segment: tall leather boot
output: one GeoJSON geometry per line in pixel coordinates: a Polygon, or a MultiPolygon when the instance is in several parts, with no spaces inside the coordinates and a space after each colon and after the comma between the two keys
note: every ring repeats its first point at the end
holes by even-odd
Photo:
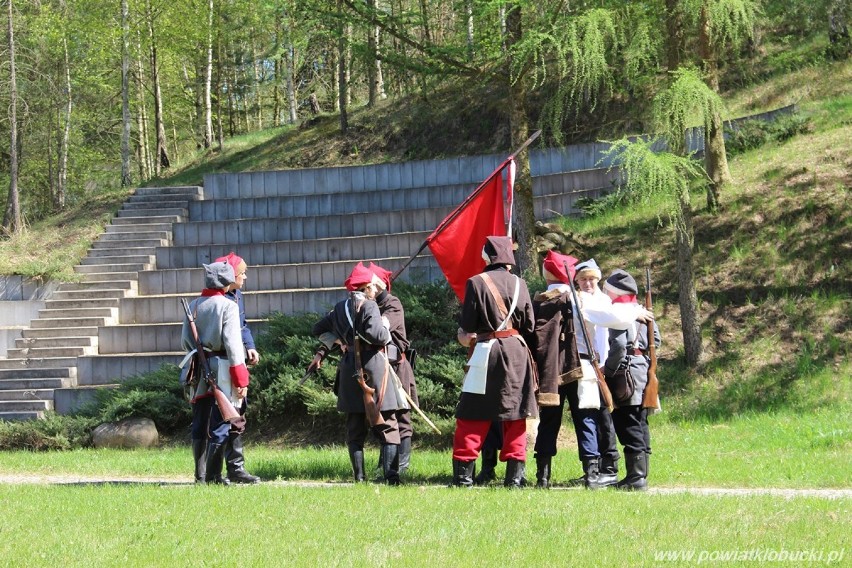
{"type": "Polygon", "coordinates": [[[205,482],[226,485],[230,484],[228,478],[222,476],[224,457],[224,444],[216,444],[212,442],[208,444],[206,454],[206,463],[205,482]]]}
{"type": "Polygon", "coordinates": [[[490,448],[484,447],[481,452],[482,462],[481,469],[474,479],[474,484],[478,486],[487,485],[496,479],[495,469],[498,462],[498,450],[495,448],[490,448]]]}
{"type": "Polygon", "coordinates": [[[398,455],[399,445],[395,444],[382,444],[380,451],[380,459],[384,476],[384,481],[389,485],[400,485],[400,478],[398,469],[398,455]]]}
{"type": "Polygon", "coordinates": [[[405,437],[407,438],[402,438],[399,446],[398,471],[400,476],[404,475],[410,465],[411,447],[411,437],[405,437]]]}
{"type": "Polygon", "coordinates": [[[625,464],[627,472],[626,477],[616,484],[617,489],[629,491],[643,491],[647,489],[647,454],[643,452],[633,453],[629,453],[625,452],[625,464]]]}
{"type": "Polygon", "coordinates": [[[357,446],[353,444],[348,445],[350,459],[353,471],[354,479],[355,483],[361,483],[365,481],[364,464],[364,455],[363,448],[357,446]]]}
{"type": "Polygon", "coordinates": [[[195,482],[197,483],[205,481],[206,464],[206,452],[208,443],[207,439],[192,439],[192,448],[195,467],[195,482]]]}
{"type": "Polygon", "coordinates": [[[519,489],[525,487],[526,483],[525,472],[525,462],[518,460],[510,460],[512,459],[506,461],[506,475],[504,481],[504,487],[514,489],[519,489]]]}
{"type": "Polygon", "coordinates": [[[585,488],[593,490],[599,489],[605,486],[600,484],[600,459],[596,457],[594,458],[590,458],[583,461],[583,466],[585,473],[585,488]]]}
{"type": "Polygon", "coordinates": [[[536,475],[536,487],[546,489],[550,487],[551,466],[552,456],[540,456],[536,455],[535,459],[537,468],[536,475]]]}
{"type": "Polygon", "coordinates": [[[609,487],[617,484],[618,480],[618,471],[617,458],[615,459],[609,456],[604,456],[600,458],[598,484],[603,487],[609,487]]]}
{"type": "Polygon", "coordinates": [[[246,484],[255,484],[261,481],[260,477],[251,474],[245,470],[244,449],[241,434],[230,434],[225,450],[225,459],[228,479],[233,483],[246,484]]]}
{"type": "Polygon", "coordinates": [[[453,460],[453,478],[451,486],[456,487],[472,488],[474,484],[475,460],[467,461],[453,460]]]}

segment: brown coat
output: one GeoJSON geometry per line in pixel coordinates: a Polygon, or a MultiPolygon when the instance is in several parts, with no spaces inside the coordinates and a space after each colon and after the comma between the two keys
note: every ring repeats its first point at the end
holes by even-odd
{"type": "Polygon", "coordinates": [[[538,370],[540,383],[536,401],[542,406],[559,406],[559,387],[582,377],[582,372],[576,342],[570,292],[562,292],[555,289],[535,295],[533,302],[533,308],[535,315],[535,338],[533,350],[538,370]]]}
{"type": "MultiPolygon", "coordinates": [[[[535,369],[531,354],[525,342],[533,339],[534,319],[532,305],[526,283],[501,266],[490,266],[485,270],[495,285],[507,308],[511,305],[516,281],[520,287],[518,302],[511,316],[511,327],[518,330],[522,335],[496,339],[489,356],[485,394],[461,393],[456,412],[456,418],[472,420],[517,420],[537,416],[538,409],[535,398],[537,382],[535,369]]],[[[498,306],[482,277],[478,274],[467,281],[460,323],[462,330],[469,333],[485,334],[495,331],[502,321],[498,306]]]]}

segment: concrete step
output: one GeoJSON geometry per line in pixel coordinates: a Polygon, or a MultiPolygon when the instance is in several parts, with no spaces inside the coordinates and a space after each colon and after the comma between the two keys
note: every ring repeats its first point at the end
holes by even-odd
{"type": "Polygon", "coordinates": [[[95,326],[87,327],[72,327],[50,328],[43,328],[39,329],[33,328],[22,330],[22,339],[42,340],[53,339],[65,339],[91,337],[97,337],[99,328],[95,326]]]}
{"type": "Polygon", "coordinates": [[[188,199],[198,199],[203,198],[204,194],[202,186],[164,186],[162,187],[153,187],[137,188],[131,197],[136,198],[148,196],[184,196],[188,199]]]}
{"type": "MultiPolygon", "coordinates": [[[[125,202],[119,210],[127,212],[142,210],[151,210],[164,209],[177,210],[182,209],[188,211],[190,200],[176,198],[165,200],[152,200],[154,199],[143,200],[133,199],[135,200],[125,202]]],[[[157,216],[147,213],[142,216],[147,217],[157,216]]],[[[121,217],[133,217],[134,215],[125,214],[121,217]]]]}
{"type": "Polygon", "coordinates": [[[45,301],[45,309],[58,310],[86,308],[109,308],[118,307],[119,303],[119,297],[109,297],[104,296],[100,297],[69,299],[53,299],[45,301]]]}
{"type": "Polygon", "coordinates": [[[10,361],[14,359],[43,360],[51,358],[71,358],[83,355],[96,353],[95,348],[79,346],[47,347],[30,346],[21,348],[12,348],[7,350],[7,356],[10,361]]]}
{"type": "Polygon", "coordinates": [[[83,308],[45,309],[39,310],[39,319],[55,319],[78,318],[106,318],[111,319],[117,317],[118,313],[118,308],[114,308],[107,307],[105,308],[83,308]]]}
{"type": "Polygon", "coordinates": [[[120,210],[116,213],[116,217],[120,218],[125,217],[150,217],[173,216],[186,217],[188,214],[188,210],[184,207],[171,207],[155,208],[151,206],[147,208],[142,208],[124,209],[120,210]]]}
{"type": "Polygon", "coordinates": [[[9,412],[0,412],[0,420],[5,421],[18,421],[39,420],[44,419],[46,413],[39,411],[11,411],[9,412]]]}
{"type": "MultiPolygon", "coordinates": [[[[86,280],[82,282],[74,283],[63,283],[60,288],[63,291],[84,291],[107,290],[114,290],[118,289],[135,292],[137,288],[137,281],[133,280],[99,279],[94,279],[95,276],[115,276],[123,273],[104,273],[102,274],[85,274],[86,280]]],[[[137,272],[132,273],[137,275],[137,272]]]]}
{"type": "MultiPolygon", "coordinates": [[[[170,351],[172,352],[148,353],[127,353],[112,355],[99,355],[83,356],[78,359],[77,376],[77,386],[104,385],[119,383],[124,379],[159,369],[165,363],[178,365],[185,355],[184,351],[170,351]]],[[[176,374],[175,380],[179,379],[176,374]]]]}
{"type": "Polygon", "coordinates": [[[132,271],[136,272],[146,269],[137,267],[152,264],[156,259],[156,255],[137,254],[123,256],[113,255],[98,257],[87,257],[82,259],[80,264],[75,266],[75,272],[128,272],[132,271]],[[81,268],[86,266],[97,266],[101,270],[81,268]],[[110,265],[113,268],[105,268],[110,265]]]}
{"type": "Polygon", "coordinates": [[[90,272],[80,273],[84,283],[107,282],[112,282],[116,281],[121,282],[135,281],[138,276],[138,271],[132,271],[128,272],[122,271],[117,272],[90,272]]]}
{"type": "Polygon", "coordinates": [[[212,244],[227,244],[234,248],[246,244],[282,241],[310,241],[331,238],[386,236],[415,231],[432,231],[451,211],[450,206],[418,210],[386,211],[379,215],[367,215],[360,213],[329,216],[307,216],[284,219],[258,219],[229,221],[225,232],[221,221],[191,222],[176,224],[173,229],[173,244],[178,246],[212,244]]]}
{"type": "Polygon", "coordinates": [[[170,216],[166,215],[164,216],[126,217],[114,217],[107,229],[109,232],[110,227],[125,226],[132,226],[149,224],[168,228],[158,230],[170,230],[173,223],[182,222],[182,217],[174,215],[170,216]]]}
{"type": "Polygon", "coordinates": [[[4,400],[0,399],[0,417],[5,413],[24,412],[34,412],[52,410],[53,408],[53,400],[4,400]]]}
{"type": "Polygon", "coordinates": [[[341,194],[335,193],[230,199],[214,199],[188,203],[189,218],[195,221],[208,221],[240,219],[288,218],[292,217],[334,215],[385,211],[418,210],[440,207],[456,207],[478,186],[474,183],[419,188],[389,190],[378,190],[341,194]]]}
{"type": "Polygon", "coordinates": [[[159,238],[149,239],[130,237],[125,234],[115,233],[111,235],[124,235],[124,238],[119,240],[114,239],[100,240],[93,242],[91,246],[92,249],[108,249],[113,250],[120,254],[125,254],[123,251],[127,249],[147,247],[168,246],[171,242],[170,238],[159,238]]]}
{"type": "Polygon", "coordinates": [[[58,348],[79,347],[97,349],[98,342],[97,331],[95,327],[94,332],[91,336],[71,336],[49,337],[24,337],[15,339],[15,346],[20,349],[29,348],[58,348]]]}
{"type": "MultiPolygon", "coordinates": [[[[55,355],[51,352],[41,356],[0,359],[0,370],[5,371],[36,371],[53,370],[57,369],[75,367],[77,355],[71,356],[63,356],[55,355]]],[[[43,375],[36,373],[34,376],[38,377],[42,376],[53,377],[53,374],[43,375]]]]}
{"type": "MultiPolygon", "coordinates": [[[[296,264],[250,265],[247,270],[247,278],[244,288],[246,292],[253,290],[277,290],[297,288],[333,287],[341,284],[352,270],[353,262],[349,260],[341,261],[296,264]]],[[[204,287],[204,270],[200,268],[164,269],[138,272],[139,294],[144,296],[166,294],[190,294],[197,293],[204,287]]],[[[441,279],[443,275],[433,257],[427,253],[414,259],[400,276],[400,280],[408,282],[429,282],[441,279]]],[[[371,261],[390,270],[398,270],[408,258],[403,256],[394,258],[363,259],[367,265],[371,261]]]]}
{"type": "MultiPolygon", "coordinates": [[[[8,368],[0,366],[0,390],[15,389],[44,388],[56,388],[59,386],[70,386],[77,375],[77,368],[73,366],[18,368],[8,368]],[[19,385],[13,384],[16,381],[42,381],[54,381],[54,383],[49,383],[42,384],[37,382],[19,385]],[[54,384],[56,380],[65,382],[54,384]]],[[[1,359],[0,364],[5,363],[1,359]]]]}
{"type": "Polygon", "coordinates": [[[125,230],[108,231],[99,235],[97,242],[101,243],[111,241],[120,241],[122,242],[144,240],[168,240],[170,237],[170,230],[146,230],[132,231],[128,230],[124,227],[120,227],[125,230]]]}
{"type": "MultiPolygon", "coordinates": [[[[248,291],[243,294],[246,317],[252,319],[263,319],[273,312],[288,314],[309,313],[324,314],[346,295],[342,285],[334,288],[321,288],[262,291],[248,291]]],[[[119,312],[119,324],[143,324],[177,322],[182,320],[183,314],[178,295],[164,295],[127,298],[121,300],[119,312]]],[[[189,299],[197,297],[197,293],[185,297],[189,299]]]]}
{"type": "MultiPolygon", "coordinates": [[[[156,267],[160,269],[183,268],[196,268],[231,251],[236,251],[250,265],[270,265],[324,262],[346,260],[355,262],[365,259],[374,258],[407,257],[417,251],[432,231],[414,232],[375,236],[369,238],[355,237],[320,239],[305,241],[278,241],[235,246],[231,244],[159,247],[156,251],[156,267]]],[[[428,253],[425,249],[423,255],[428,253]]]]}
{"type": "Polygon", "coordinates": [[[51,296],[50,302],[57,301],[92,301],[108,299],[115,299],[125,297],[126,290],[116,288],[116,289],[89,290],[73,291],[56,291],[51,296]]]}
{"type": "Polygon", "coordinates": [[[41,318],[32,320],[30,324],[31,329],[59,329],[66,330],[70,328],[90,327],[94,326],[98,327],[114,323],[112,318],[98,317],[80,317],[78,318],[57,318],[49,319],[41,318]]]}
{"type": "Polygon", "coordinates": [[[28,400],[35,400],[40,401],[49,400],[53,400],[55,390],[51,388],[45,389],[26,389],[0,390],[0,400],[8,401],[19,400],[23,401],[28,400]]]}
{"type": "MultiPolygon", "coordinates": [[[[112,234],[135,235],[141,233],[155,233],[171,235],[172,223],[159,223],[149,222],[140,217],[140,221],[136,223],[127,223],[111,224],[106,227],[106,234],[112,235],[112,234]]],[[[122,219],[127,220],[128,218],[122,219]]]]}
{"type": "MultiPolygon", "coordinates": [[[[107,258],[104,262],[111,263],[116,257],[116,250],[113,248],[101,248],[93,249],[89,248],[86,259],[91,259],[89,264],[101,264],[103,263],[92,260],[96,258],[107,258]]],[[[156,251],[156,247],[122,247],[120,251],[122,255],[133,257],[143,257],[155,255],[156,251]]]]}
{"type": "MultiPolygon", "coordinates": [[[[118,355],[128,353],[154,353],[175,351],[181,349],[181,341],[182,323],[177,321],[169,323],[143,324],[123,324],[101,328],[98,337],[98,355],[118,355]]],[[[266,328],[267,322],[260,320],[248,320],[247,324],[255,338],[266,328]]]]}

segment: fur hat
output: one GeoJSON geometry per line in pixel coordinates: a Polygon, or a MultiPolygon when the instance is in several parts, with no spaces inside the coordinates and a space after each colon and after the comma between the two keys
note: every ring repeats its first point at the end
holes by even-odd
{"type": "Polygon", "coordinates": [[[513,249],[513,244],[511,238],[507,236],[488,236],[482,251],[482,256],[487,265],[503,264],[508,265],[516,265],[513,249]]]}
{"type": "Polygon", "coordinates": [[[625,271],[620,269],[616,269],[612,273],[606,280],[604,284],[604,290],[609,292],[616,296],[634,295],[638,294],[638,288],[634,278],[625,271]]]}
{"type": "Polygon", "coordinates": [[[210,289],[222,289],[226,288],[235,282],[235,275],[233,267],[228,262],[214,262],[210,264],[202,264],[205,271],[205,288],[210,289]]]}
{"type": "Polygon", "coordinates": [[[559,253],[550,249],[545,256],[543,264],[543,269],[545,278],[550,281],[558,281],[568,285],[574,279],[575,273],[574,265],[579,261],[572,256],[559,253]],[[568,272],[566,272],[566,264],[568,268],[568,272]]]}
{"type": "Polygon", "coordinates": [[[603,277],[601,271],[595,260],[592,258],[580,263],[576,265],[575,269],[577,277],[588,276],[593,276],[599,280],[603,277]]]}
{"type": "Polygon", "coordinates": [[[381,280],[382,284],[381,288],[390,291],[392,282],[391,279],[393,272],[386,269],[378,265],[371,262],[368,268],[370,270],[381,280]]]}
{"type": "Polygon", "coordinates": [[[215,262],[226,262],[231,265],[234,271],[235,275],[237,275],[245,271],[247,266],[243,258],[239,257],[233,251],[228,253],[228,255],[220,257],[215,259],[215,262]]]}
{"type": "Polygon", "coordinates": [[[349,276],[345,281],[344,284],[347,290],[352,291],[358,290],[368,284],[374,284],[381,289],[385,288],[384,282],[372,271],[363,265],[363,262],[359,262],[353,269],[349,276]]]}

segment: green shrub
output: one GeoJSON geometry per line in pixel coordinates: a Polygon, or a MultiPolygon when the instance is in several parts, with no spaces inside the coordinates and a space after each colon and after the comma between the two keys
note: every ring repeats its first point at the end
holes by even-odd
{"type": "Polygon", "coordinates": [[[798,114],[782,115],[772,121],[756,120],[749,120],[741,123],[735,128],[726,127],[725,132],[727,136],[726,143],[726,149],[729,155],[733,156],[759,147],[770,142],[783,142],[798,134],[807,132],[809,128],[808,119],[798,114]]]}
{"type": "Polygon", "coordinates": [[[97,419],[85,417],[62,416],[49,411],[44,419],[20,422],[10,422],[0,421],[0,450],[29,450],[33,451],[66,450],[88,446],[91,442],[91,432],[98,423],[97,419]]]}

